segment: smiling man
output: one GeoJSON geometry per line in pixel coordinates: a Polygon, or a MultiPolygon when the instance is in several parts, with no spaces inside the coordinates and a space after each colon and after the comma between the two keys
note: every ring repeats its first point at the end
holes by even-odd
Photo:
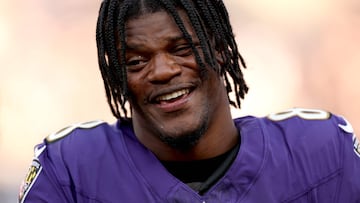
{"type": "Polygon", "coordinates": [[[230,113],[226,90],[222,80],[215,70],[220,68],[222,59],[215,63],[216,68],[205,62],[202,73],[193,54],[193,48],[201,52],[201,45],[184,12],[179,12],[180,19],[184,22],[184,26],[192,40],[193,46],[185,39],[171,17],[164,11],[159,11],[155,13],[145,14],[130,20],[126,23],[126,57],[128,90],[130,94],[129,98],[132,109],[132,118],[135,133],[140,142],[153,151],[162,160],[175,160],[182,159],[186,160],[206,158],[212,157],[223,153],[238,142],[238,134],[230,113]]]}
{"type": "Polygon", "coordinates": [[[241,70],[245,65],[236,45],[226,9],[221,0],[105,0],[101,6],[97,27],[97,39],[99,64],[109,105],[118,121],[112,125],[99,121],[86,122],[69,126],[47,137],[44,142],[36,147],[35,156],[20,193],[20,202],[215,202],[360,202],[360,179],[356,177],[360,162],[358,144],[350,124],[345,119],[321,110],[303,109],[292,109],[262,118],[250,117],[232,119],[229,104],[240,107],[240,101],[248,91],[241,70]],[[236,101],[230,101],[228,93],[235,92],[236,101]],[[126,103],[130,104],[130,116],[127,110],[126,103]]]}

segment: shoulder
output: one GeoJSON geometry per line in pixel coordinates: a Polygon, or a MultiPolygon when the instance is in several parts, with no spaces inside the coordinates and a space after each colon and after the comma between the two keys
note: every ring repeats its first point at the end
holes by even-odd
{"type": "Polygon", "coordinates": [[[338,124],[342,124],[344,123],[339,116],[337,116],[327,111],[316,109],[294,108],[279,112],[270,114],[262,119],[262,124],[266,127],[270,129],[275,128],[280,129],[291,137],[295,134],[301,133],[303,136],[311,134],[314,135],[322,135],[330,133],[331,134],[336,134],[339,130],[338,124]]]}
{"type": "MultiPolygon", "coordinates": [[[[121,156],[125,156],[123,152],[125,148],[124,137],[132,132],[130,125],[123,123],[119,121],[114,124],[110,124],[103,121],[89,121],[70,125],[52,134],[45,138],[43,143],[36,148],[35,155],[36,159],[38,159],[42,166],[44,168],[53,170],[59,180],[67,180],[67,171],[71,171],[74,172],[83,168],[89,171],[89,166],[93,166],[95,164],[102,163],[106,160],[111,158],[115,154],[120,154],[121,156]]],[[[69,181],[61,181],[66,183],[69,181]]]]}
{"type": "Polygon", "coordinates": [[[332,143],[333,148],[334,146],[341,147],[341,143],[343,143],[345,138],[353,134],[353,130],[349,122],[341,116],[322,110],[316,109],[295,108],[271,114],[263,118],[259,119],[265,133],[269,134],[270,138],[282,137],[288,143],[293,144],[299,147],[303,142],[307,148],[313,146],[319,146],[323,144],[328,144],[332,143]]]}
{"type": "Polygon", "coordinates": [[[345,120],[341,117],[324,110],[314,109],[296,108],[292,108],[279,112],[270,114],[264,117],[253,117],[249,116],[241,118],[235,119],[235,123],[241,128],[260,128],[265,135],[275,137],[280,134],[287,136],[291,139],[300,136],[304,136],[317,135],[321,136],[328,133],[335,134],[339,133],[340,128],[339,125],[347,125],[345,120]]]}
{"type": "Polygon", "coordinates": [[[286,110],[281,112],[270,114],[268,116],[259,118],[255,117],[246,117],[235,121],[239,128],[244,128],[248,131],[255,131],[262,134],[266,146],[271,157],[286,162],[295,161],[297,165],[301,165],[305,168],[320,166],[324,168],[329,166],[328,170],[333,172],[341,167],[344,163],[344,157],[348,156],[353,157],[358,155],[358,146],[350,123],[345,118],[323,110],[313,109],[296,108],[286,110]]]}
{"type": "Polygon", "coordinates": [[[123,145],[123,140],[124,134],[128,134],[127,131],[131,132],[131,126],[123,123],[119,121],[113,124],[108,123],[100,120],[84,122],[69,125],[51,134],[45,138],[43,144],[45,148],[44,152],[49,159],[56,159],[64,161],[86,159],[86,156],[95,158],[100,156],[104,153],[108,153],[111,148],[116,146],[121,149],[123,145]]]}
{"type": "Polygon", "coordinates": [[[304,186],[303,188],[313,189],[315,187],[328,189],[340,183],[347,188],[340,192],[346,202],[355,202],[350,198],[355,198],[354,194],[359,192],[360,188],[360,179],[356,178],[358,175],[356,168],[360,168],[360,162],[359,143],[354,133],[354,130],[349,122],[344,117],[322,110],[297,108],[287,110],[279,113],[275,113],[261,119],[260,123],[263,127],[264,133],[267,133],[270,154],[276,154],[277,158],[272,158],[268,159],[278,161],[282,159],[290,169],[293,178],[299,180],[304,186]]]}
{"type": "Polygon", "coordinates": [[[350,123],[344,117],[322,110],[314,109],[294,108],[282,112],[271,114],[266,117],[259,119],[260,124],[269,147],[270,154],[277,154],[275,159],[281,159],[288,163],[292,163],[294,167],[303,169],[302,177],[306,176],[313,180],[319,180],[325,178],[325,175],[335,174],[342,170],[346,161],[348,156],[352,158],[348,160],[354,161],[356,154],[352,151],[353,147],[352,140],[355,135],[350,123]],[[316,173],[320,171],[322,173],[316,173]]]}
{"type": "Polygon", "coordinates": [[[75,158],[81,154],[86,155],[84,154],[91,153],[93,148],[93,154],[101,146],[106,144],[108,141],[108,139],[114,137],[115,132],[114,126],[100,120],[96,120],[92,121],[78,123],[75,123],[62,128],[59,130],[52,133],[45,138],[42,145],[44,146],[44,152],[41,154],[47,154],[44,156],[44,160],[52,160],[58,163],[61,160],[65,160],[69,157],[75,158]]]}
{"type": "MultiPolygon", "coordinates": [[[[118,122],[114,124],[109,124],[103,121],[91,121],[69,125],[46,137],[43,142],[35,147],[34,157],[25,180],[22,185],[20,195],[20,200],[24,199],[26,195],[36,182],[37,188],[33,190],[34,194],[40,193],[46,187],[50,188],[60,186],[67,188],[73,187],[70,184],[77,184],[83,181],[88,181],[88,177],[92,177],[95,174],[100,176],[104,172],[105,168],[111,168],[112,164],[119,160],[125,156],[122,152],[124,148],[123,137],[127,132],[131,132],[131,125],[118,122]],[[119,155],[114,159],[114,154],[119,155]]],[[[71,196],[71,192],[67,195],[71,196]]]]}
{"type": "Polygon", "coordinates": [[[45,138],[45,142],[48,144],[54,143],[60,141],[60,142],[65,140],[63,139],[70,139],[75,136],[82,136],[84,135],[89,136],[95,132],[96,131],[103,130],[103,129],[108,127],[109,125],[105,122],[101,120],[93,120],[95,121],[91,121],[85,122],[72,124],[65,127],[53,133],[52,133],[45,138]],[[76,135],[79,134],[81,135],[76,135]]]}
{"type": "Polygon", "coordinates": [[[72,124],[65,127],[49,135],[45,138],[44,143],[49,146],[50,145],[61,145],[65,144],[69,145],[85,145],[93,143],[98,144],[104,141],[111,140],[123,135],[128,131],[132,131],[131,122],[124,122],[118,121],[114,124],[110,124],[104,121],[100,120],[93,120],[95,121],[90,121],[72,124]]]}
{"type": "Polygon", "coordinates": [[[71,124],[49,135],[44,139],[44,143],[46,147],[46,151],[54,156],[60,154],[57,152],[61,152],[61,156],[68,154],[74,154],[79,151],[83,151],[94,147],[103,145],[110,138],[114,137],[115,132],[114,126],[100,120],[94,120],[96,121],[91,121],[71,124]]]}
{"type": "Polygon", "coordinates": [[[340,146],[344,139],[353,134],[353,130],[350,123],[343,117],[323,110],[316,109],[295,108],[271,114],[261,119],[260,118],[264,131],[275,137],[279,135],[285,138],[288,143],[295,142],[294,144],[301,144],[302,142],[306,142],[308,146],[315,145],[325,144],[329,142],[335,142],[336,146],[340,146]]]}
{"type": "Polygon", "coordinates": [[[328,161],[335,160],[332,162],[339,166],[341,161],[341,156],[344,146],[345,140],[351,139],[352,129],[346,120],[341,117],[326,111],[315,109],[294,108],[280,112],[270,114],[264,117],[246,117],[235,120],[238,126],[242,131],[249,132],[255,132],[262,135],[256,137],[264,140],[263,142],[269,153],[274,155],[275,159],[280,159],[285,162],[289,157],[294,161],[298,159],[302,162],[323,160],[324,156],[328,157],[328,161]]]}

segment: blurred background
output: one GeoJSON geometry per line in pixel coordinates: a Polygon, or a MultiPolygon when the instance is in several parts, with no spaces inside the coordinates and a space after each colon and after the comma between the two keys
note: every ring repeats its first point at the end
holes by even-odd
{"type": "MultiPolygon", "coordinates": [[[[69,124],[97,119],[114,122],[106,102],[102,81],[98,70],[95,40],[95,26],[100,0],[65,0],[59,1],[37,0],[0,0],[0,183],[0,203],[15,202],[20,184],[26,173],[32,158],[34,145],[41,142],[45,136],[69,124]]],[[[240,110],[234,110],[234,116],[238,116],[250,114],[259,116],[293,107],[321,108],[347,117],[359,133],[360,125],[360,89],[360,7],[360,0],[250,0],[224,0],[228,7],[241,53],[247,62],[248,68],[244,73],[250,87],[250,91],[240,110]]]]}

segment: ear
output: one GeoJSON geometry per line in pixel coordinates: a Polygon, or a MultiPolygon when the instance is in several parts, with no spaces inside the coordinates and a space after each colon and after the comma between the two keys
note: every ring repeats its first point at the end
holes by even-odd
{"type": "Polygon", "coordinates": [[[215,56],[216,60],[221,67],[224,63],[224,60],[222,55],[221,52],[220,53],[217,49],[215,52],[215,56]]]}

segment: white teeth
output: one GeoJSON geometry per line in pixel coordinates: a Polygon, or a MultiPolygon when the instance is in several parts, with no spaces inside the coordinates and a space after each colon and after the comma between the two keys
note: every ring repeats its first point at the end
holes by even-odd
{"type": "Polygon", "coordinates": [[[168,94],[163,95],[156,98],[158,99],[155,100],[160,101],[165,101],[173,99],[184,95],[189,93],[189,89],[184,89],[182,90],[181,90],[168,94]]]}

